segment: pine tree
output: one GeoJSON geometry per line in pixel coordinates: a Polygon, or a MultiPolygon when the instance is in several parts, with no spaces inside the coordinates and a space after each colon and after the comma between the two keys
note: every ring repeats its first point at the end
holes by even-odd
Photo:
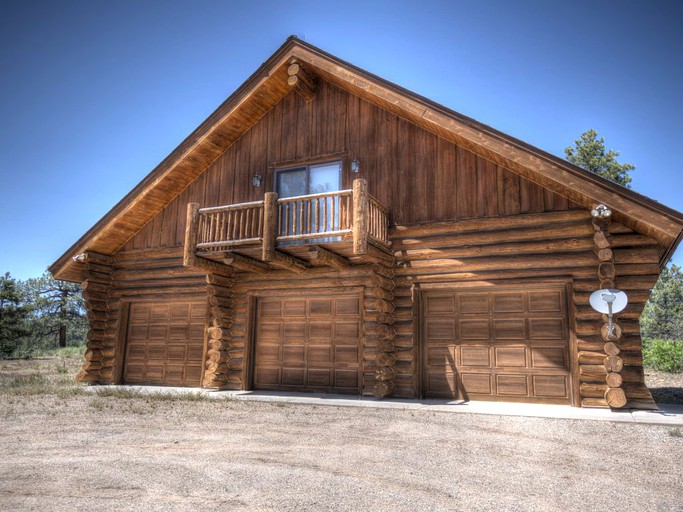
{"type": "Polygon", "coordinates": [[[28,334],[27,321],[29,311],[24,301],[24,297],[20,286],[15,279],[11,277],[8,271],[4,276],[0,277],[0,357],[5,358],[10,357],[15,350],[20,339],[28,334]]]}
{"type": "Polygon", "coordinates": [[[46,348],[65,347],[70,340],[72,344],[81,344],[84,340],[87,324],[87,320],[80,285],[64,281],[57,281],[47,272],[39,278],[31,278],[26,281],[26,289],[32,305],[31,344],[34,347],[46,348]]]}
{"type": "Polygon", "coordinates": [[[664,268],[643,311],[640,323],[643,337],[649,339],[683,340],[683,273],[680,267],[672,264],[669,268],[664,268]]]}
{"type": "Polygon", "coordinates": [[[619,156],[619,152],[611,150],[606,150],[603,137],[597,139],[597,133],[593,128],[581,134],[579,139],[575,140],[575,147],[567,147],[564,151],[568,161],[591,172],[595,173],[607,179],[625,187],[630,188],[631,177],[629,176],[629,172],[635,170],[635,166],[628,164],[621,164],[617,162],[616,157],[619,156]]]}

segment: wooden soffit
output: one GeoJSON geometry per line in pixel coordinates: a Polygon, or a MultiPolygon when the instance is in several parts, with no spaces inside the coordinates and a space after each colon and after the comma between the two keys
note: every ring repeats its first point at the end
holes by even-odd
{"type": "Polygon", "coordinates": [[[617,221],[638,232],[655,238],[662,246],[662,265],[666,262],[680,240],[683,229],[683,214],[630,190],[621,187],[552,155],[360,69],[294,37],[290,37],[256,72],[142,181],[48,269],[58,279],[80,281],[81,270],[74,257],[86,251],[112,255],[119,249],[269,110],[292,90],[288,68],[292,62],[300,63],[316,76],[516,173],[525,178],[590,209],[601,202],[611,208],[617,221]]]}

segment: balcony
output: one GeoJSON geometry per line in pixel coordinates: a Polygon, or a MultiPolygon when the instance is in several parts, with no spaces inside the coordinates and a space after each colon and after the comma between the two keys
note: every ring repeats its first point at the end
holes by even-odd
{"type": "Polygon", "coordinates": [[[264,200],[232,205],[201,208],[195,203],[188,204],[184,257],[184,265],[190,267],[202,267],[214,272],[226,267],[260,273],[268,273],[274,266],[301,273],[313,266],[330,266],[339,270],[354,264],[393,261],[388,235],[389,210],[367,192],[366,180],[354,180],[352,189],[318,194],[278,199],[277,193],[266,192],[264,200]]]}

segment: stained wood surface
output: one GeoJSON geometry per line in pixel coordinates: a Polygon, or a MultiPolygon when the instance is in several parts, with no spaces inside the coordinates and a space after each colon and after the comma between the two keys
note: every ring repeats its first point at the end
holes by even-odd
{"type": "Polygon", "coordinates": [[[425,396],[435,397],[488,400],[509,400],[548,403],[570,403],[571,385],[569,370],[569,333],[565,289],[558,287],[539,289],[506,289],[426,292],[423,297],[424,383],[425,396]]]}
{"type": "Polygon", "coordinates": [[[181,194],[125,245],[127,249],[154,248],[181,244],[184,232],[185,212],[187,202],[196,202],[205,207],[235,204],[264,199],[264,192],[273,190],[274,168],[280,162],[294,163],[325,155],[331,160],[348,155],[342,169],[342,188],[351,188],[353,179],[362,178],[368,180],[368,192],[387,207],[395,224],[408,224],[433,220],[504,216],[519,213],[565,210],[575,206],[563,197],[544,192],[542,188],[451,143],[330,84],[322,82],[314,100],[310,103],[295,94],[289,94],[227,150],[181,194]],[[361,174],[350,173],[349,162],[352,157],[361,160],[361,174]],[[263,186],[257,189],[251,185],[251,177],[257,173],[263,176],[263,186]]]}
{"type": "Polygon", "coordinates": [[[129,384],[142,384],[195,387],[200,385],[203,362],[204,338],[207,311],[204,303],[163,302],[149,303],[143,302],[130,304],[124,361],[123,382],[129,384]]]}
{"type": "Polygon", "coordinates": [[[360,388],[361,305],[358,296],[333,295],[308,297],[276,297],[262,298],[258,302],[255,348],[254,379],[254,389],[288,389],[300,391],[321,391],[357,394],[360,388]]]}

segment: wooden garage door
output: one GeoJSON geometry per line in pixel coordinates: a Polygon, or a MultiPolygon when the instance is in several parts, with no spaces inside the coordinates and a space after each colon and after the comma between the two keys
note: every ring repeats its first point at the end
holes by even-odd
{"type": "Polygon", "coordinates": [[[176,386],[200,386],[203,360],[204,334],[207,310],[205,304],[199,303],[133,303],[130,305],[123,379],[125,383],[176,386]]]}
{"type": "Polygon", "coordinates": [[[263,298],[258,300],[254,368],[254,388],[305,391],[316,391],[358,394],[360,387],[360,343],[361,329],[359,296],[316,296],[308,298],[287,298],[283,297],[263,298]]]}
{"type": "Polygon", "coordinates": [[[570,382],[566,296],[564,287],[557,288],[476,290],[425,293],[423,303],[424,375],[424,388],[426,396],[483,400],[497,400],[554,403],[570,403],[570,382]]]}

